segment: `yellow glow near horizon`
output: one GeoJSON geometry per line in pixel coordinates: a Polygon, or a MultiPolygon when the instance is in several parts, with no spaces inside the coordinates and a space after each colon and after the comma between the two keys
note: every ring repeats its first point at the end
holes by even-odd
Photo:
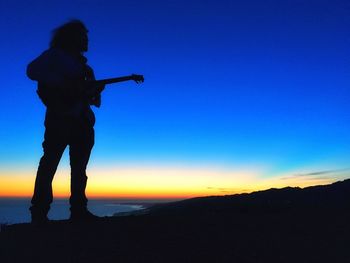
{"type": "MultiPolygon", "coordinates": [[[[109,168],[93,168],[88,171],[89,181],[88,179],[87,193],[89,197],[142,198],[184,198],[208,195],[222,195],[224,190],[226,194],[238,193],[244,191],[249,185],[253,185],[259,172],[257,171],[240,170],[232,171],[211,168],[199,169],[195,168],[163,167],[113,167],[109,168]]],[[[28,170],[26,171],[4,171],[0,172],[0,196],[32,196],[35,179],[35,170],[28,170]]],[[[54,196],[59,197],[64,197],[69,196],[70,190],[70,174],[69,169],[59,169],[53,181],[53,188],[54,196]]]]}
{"type": "MultiPolygon", "coordinates": [[[[181,199],[200,196],[219,195],[223,195],[262,190],[274,187],[279,188],[289,186],[295,186],[304,187],[319,184],[326,184],[337,180],[327,179],[308,178],[306,181],[304,178],[289,176],[281,176],[263,179],[264,170],[259,168],[253,169],[244,169],[230,170],[211,167],[202,168],[184,167],[123,167],[117,166],[106,168],[93,168],[88,170],[89,177],[87,191],[89,197],[99,197],[141,199],[150,199],[154,198],[161,199],[181,199]]],[[[20,171],[0,171],[0,197],[28,197],[32,195],[35,178],[35,170],[20,171]]],[[[70,193],[70,173],[68,168],[63,169],[59,169],[54,179],[53,185],[54,197],[67,197],[70,193]]]]}
{"type": "Polygon", "coordinates": [[[90,177],[90,184],[87,191],[92,195],[105,195],[109,196],[117,193],[123,197],[139,196],[157,198],[163,197],[170,198],[184,198],[207,195],[220,194],[218,188],[230,185],[231,193],[236,192],[240,192],[245,185],[254,183],[255,175],[252,171],[219,171],[211,169],[168,168],[154,168],[150,167],[136,168],[125,168],[117,167],[91,172],[96,175],[90,177]],[[235,178],[234,182],[231,178],[235,178]]]}

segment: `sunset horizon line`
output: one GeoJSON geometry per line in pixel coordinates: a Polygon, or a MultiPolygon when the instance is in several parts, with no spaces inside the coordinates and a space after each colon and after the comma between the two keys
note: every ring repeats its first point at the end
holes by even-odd
{"type": "MultiPolygon", "coordinates": [[[[325,181],[312,184],[304,185],[294,185],[274,186],[272,185],[259,188],[253,187],[250,189],[243,189],[234,191],[218,192],[210,194],[208,192],[200,194],[170,194],[166,195],[158,194],[147,194],[143,195],[131,194],[115,194],[95,193],[91,193],[87,192],[87,197],[90,199],[99,200],[110,199],[124,201],[164,201],[177,201],[194,198],[198,198],[214,196],[226,196],[244,194],[248,194],[261,191],[265,191],[271,189],[281,189],[290,187],[295,188],[301,188],[301,189],[315,186],[328,185],[350,179],[350,178],[340,178],[336,180],[330,181],[325,181]]],[[[0,199],[29,199],[32,197],[30,191],[26,191],[26,193],[20,194],[0,194],[0,199]]],[[[65,192],[66,193],[60,193],[54,194],[54,199],[68,199],[70,196],[70,194],[65,192]]]]}

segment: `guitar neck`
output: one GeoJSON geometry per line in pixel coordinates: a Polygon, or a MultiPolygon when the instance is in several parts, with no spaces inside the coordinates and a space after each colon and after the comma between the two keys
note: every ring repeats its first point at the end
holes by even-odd
{"type": "Polygon", "coordinates": [[[96,80],[96,83],[102,84],[104,85],[116,83],[121,82],[132,80],[131,76],[122,76],[124,77],[108,78],[109,79],[96,80]]]}

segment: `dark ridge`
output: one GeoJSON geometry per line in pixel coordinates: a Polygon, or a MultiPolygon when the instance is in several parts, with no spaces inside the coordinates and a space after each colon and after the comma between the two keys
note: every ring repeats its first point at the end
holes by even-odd
{"type": "Polygon", "coordinates": [[[152,207],[138,215],[126,215],[118,217],[103,218],[94,223],[76,224],[64,220],[51,222],[45,227],[35,227],[29,224],[2,226],[0,234],[0,263],[42,262],[59,263],[65,262],[74,263],[88,263],[92,262],[105,263],[117,262],[128,263],[187,263],[207,262],[212,263],[296,263],[345,263],[350,262],[349,246],[350,242],[350,179],[329,185],[304,188],[293,188],[273,189],[246,194],[197,198],[152,207]]]}
{"type": "Polygon", "coordinates": [[[178,214],[180,213],[184,215],[188,214],[219,213],[245,213],[278,212],[291,210],[320,209],[350,209],[350,179],[337,182],[329,185],[315,186],[305,188],[293,187],[287,187],[280,189],[273,188],[268,190],[255,192],[248,194],[240,194],[220,196],[199,197],[171,203],[155,205],[148,210],[152,214],[178,214]]]}

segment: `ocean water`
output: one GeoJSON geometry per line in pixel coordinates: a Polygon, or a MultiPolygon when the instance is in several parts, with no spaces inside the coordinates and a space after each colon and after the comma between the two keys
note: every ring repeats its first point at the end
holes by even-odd
{"type": "MultiPolygon", "coordinates": [[[[30,199],[22,199],[0,198],[0,224],[6,224],[23,223],[30,222],[30,213],[29,209],[30,205],[30,199]]],[[[113,199],[104,200],[100,199],[90,199],[88,205],[88,209],[93,213],[99,216],[113,216],[113,214],[120,212],[128,212],[142,209],[146,206],[144,202],[140,201],[129,201],[113,199]]],[[[52,203],[50,211],[48,215],[49,219],[54,220],[69,219],[69,204],[68,200],[64,199],[56,199],[52,203]]]]}

